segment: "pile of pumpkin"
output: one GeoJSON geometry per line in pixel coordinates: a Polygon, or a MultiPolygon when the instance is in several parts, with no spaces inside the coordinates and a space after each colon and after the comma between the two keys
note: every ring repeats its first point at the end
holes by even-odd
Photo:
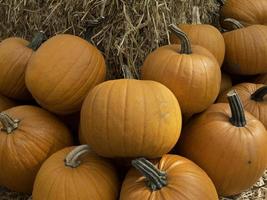
{"type": "Polygon", "coordinates": [[[148,55],[141,69],[141,80],[133,79],[127,67],[122,67],[125,73],[125,79],[105,81],[106,67],[104,58],[99,50],[88,42],[76,36],[64,34],[54,36],[44,42],[44,33],[38,33],[31,42],[18,38],[8,38],[0,43],[0,120],[1,124],[0,139],[0,185],[19,192],[32,193],[34,200],[77,199],[119,200],[144,199],[168,199],[213,200],[218,199],[218,195],[228,196],[238,194],[252,186],[261,176],[267,167],[267,118],[266,114],[267,108],[267,74],[267,29],[266,22],[267,4],[266,0],[228,0],[222,10],[222,24],[228,31],[222,33],[213,26],[199,23],[198,8],[194,6],[194,15],[193,24],[170,25],[171,40],[174,44],[161,47],[148,55]],[[254,83],[240,83],[232,87],[231,78],[247,75],[258,75],[254,83]],[[74,129],[76,133],[71,134],[69,129],[62,120],[72,125],[76,123],[75,113],[80,113],[79,129],[74,129]],[[79,142],[74,145],[73,136],[79,132],[79,142]],[[128,171],[125,177],[123,171],[128,171]]]}

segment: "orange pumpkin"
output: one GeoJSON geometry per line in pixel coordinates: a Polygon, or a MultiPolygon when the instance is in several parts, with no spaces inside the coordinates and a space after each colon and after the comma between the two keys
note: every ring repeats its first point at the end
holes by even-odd
{"type": "MultiPolygon", "coordinates": [[[[265,126],[267,129],[267,116],[265,116],[267,112],[267,86],[261,84],[245,83],[241,83],[231,88],[231,90],[235,90],[239,95],[244,105],[244,109],[249,112],[262,122],[265,126]]],[[[223,92],[218,99],[218,102],[227,102],[227,93],[228,91],[223,92]]]]}
{"type": "Polygon", "coordinates": [[[187,116],[189,116],[203,111],[216,100],[220,90],[221,72],[218,63],[212,54],[204,48],[196,45],[191,45],[189,40],[185,33],[174,25],[170,25],[170,29],[181,39],[181,45],[169,45],[159,48],[153,52],[147,57],[141,70],[142,79],[158,81],[168,87],[176,96],[181,107],[182,113],[187,116]]]}
{"type": "Polygon", "coordinates": [[[226,64],[224,69],[228,72],[233,74],[244,75],[254,75],[267,72],[267,64],[266,60],[267,54],[267,26],[261,25],[256,25],[250,26],[245,28],[237,21],[233,19],[228,19],[225,21],[232,23],[237,29],[223,34],[225,41],[226,47],[226,51],[225,62],[226,64]]]}
{"type": "Polygon", "coordinates": [[[26,85],[33,96],[40,105],[50,111],[59,114],[70,114],[79,111],[83,101],[88,92],[96,85],[105,79],[106,70],[105,61],[101,53],[92,45],[86,41],[76,36],[64,34],[60,34],[49,39],[39,48],[33,56],[27,68],[26,75],[26,85]]]}
{"type": "Polygon", "coordinates": [[[237,194],[249,188],[261,177],[267,166],[267,137],[266,130],[263,124],[252,115],[244,110],[241,102],[237,94],[233,90],[227,94],[230,105],[222,103],[212,105],[203,113],[192,121],[183,129],[182,136],[178,143],[178,147],[179,153],[193,161],[203,169],[207,173],[214,183],[219,194],[223,196],[228,196],[237,194]]]}
{"type": "Polygon", "coordinates": [[[0,185],[4,186],[14,191],[28,193],[32,192],[33,183],[36,175],[43,162],[53,153],[63,148],[72,144],[71,136],[67,128],[53,116],[46,111],[40,108],[32,106],[18,106],[5,111],[0,114],[1,129],[0,134],[0,178],[0,185]]]}
{"type": "Polygon", "coordinates": [[[221,81],[220,94],[226,90],[232,87],[232,82],[231,77],[227,74],[222,72],[221,81]]]}
{"type": "Polygon", "coordinates": [[[267,25],[267,1],[265,0],[227,0],[223,7],[222,8],[221,12],[221,16],[223,19],[228,18],[233,18],[239,21],[244,25],[247,26],[257,24],[267,25]]]}
{"type": "MultiPolygon", "coordinates": [[[[221,66],[224,60],[225,52],[225,46],[224,39],[222,35],[218,29],[211,25],[207,24],[201,24],[199,14],[199,8],[196,6],[194,6],[192,15],[193,17],[192,24],[181,24],[180,23],[179,28],[186,33],[188,37],[192,44],[197,45],[204,47],[208,50],[214,55],[218,62],[220,66],[221,66]]],[[[170,39],[171,43],[176,44],[180,44],[180,39],[176,35],[172,33],[170,36],[170,39]]]]}
{"type": "Polygon", "coordinates": [[[72,147],[66,148],[52,155],[42,166],[37,176],[34,184],[33,195],[33,200],[73,200],[77,199],[82,200],[116,200],[119,192],[119,182],[114,167],[106,160],[98,156],[90,150],[87,145],[83,145],[76,147],[72,147]]]}
{"type": "Polygon", "coordinates": [[[0,95],[0,112],[1,112],[12,107],[15,107],[16,105],[17,104],[13,101],[9,99],[4,96],[0,95]]]}
{"type": "Polygon", "coordinates": [[[20,100],[26,100],[32,98],[26,87],[25,82],[25,71],[28,63],[34,51],[39,47],[42,42],[44,38],[44,34],[40,31],[34,38],[31,43],[21,38],[12,37],[4,40],[0,44],[0,93],[8,97],[20,100]]]}
{"type": "Polygon", "coordinates": [[[163,85],[157,82],[151,81],[145,81],[130,79],[121,79],[104,82],[95,87],[87,96],[83,104],[81,112],[81,122],[80,139],[82,143],[89,144],[96,153],[104,157],[136,157],[145,156],[151,158],[159,157],[171,150],[177,141],[180,135],[181,125],[181,113],[178,101],[171,91],[163,85]]]}
{"type": "Polygon", "coordinates": [[[180,200],[184,199],[197,200],[217,200],[218,196],[215,187],[210,179],[204,171],[195,164],[189,160],[180,156],[174,155],[165,155],[154,165],[143,157],[132,161],[134,168],[129,171],[123,183],[120,196],[120,200],[153,200],[151,199],[160,200],[180,200]]]}

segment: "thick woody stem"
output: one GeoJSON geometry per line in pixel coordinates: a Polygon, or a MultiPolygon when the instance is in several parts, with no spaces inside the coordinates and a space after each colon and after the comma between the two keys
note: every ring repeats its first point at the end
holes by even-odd
{"type": "Polygon", "coordinates": [[[237,20],[232,18],[226,18],[228,19],[224,19],[224,23],[226,23],[230,24],[233,28],[234,30],[243,28],[246,27],[237,20]]]}
{"type": "Polygon", "coordinates": [[[267,86],[264,86],[260,88],[251,95],[251,99],[255,101],[260,102],[264,101],[264,97],[267,93],[267,86]]]}
{"type": "Polygon", "coordinates": [[[16,119],[12,119],[10,116],[5,113],[1,112],[3,113],[0,113],[0,121],[2,124],[1,132],[2,131],[4,131],[8,133],[9,134],[11,134],[14,130],[18,128],[20,120],[16,119]]]}
{"type": "Polygon", "coordinates": [[[81,145],[75,148],[66,156],[65,161],[65,166],[73,168],[76,168],[81,164],[80,157],[86,154],[90,151],[90,149],[88,145],[81,145]]]}
{"type": "Polygon", "coordinates": [[[36,51],[41,45],[45,39],[45,37],[46,37],[44,32],[43,31],[39,31],[41,32],[36,33],[31,42],[29,43],[28,48],[30,48],[34,51],[36,51]]]}

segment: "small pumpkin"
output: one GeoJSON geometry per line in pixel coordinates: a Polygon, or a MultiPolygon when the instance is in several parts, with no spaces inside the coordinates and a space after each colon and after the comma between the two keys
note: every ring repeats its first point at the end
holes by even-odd
{"type": "Polygon", "coordinates": [[[258,24],[267,25],[267,1],[265,0],[227,0],[223,7],[222,6],[221,15],[222,19],[231,18],[233,18],[239,21],[245,26],[253,25],[258,24]]]}
{"type": "MultiPolygon", "coordinates": [[[[262,84],[245,83],[241,83],[231,88],[231,90],[235,90],[239,95],[241,100],[244,105],[244,109],[249,112],[262,122],[265,126],[267,129],[267,115],[266,117],[267,109],[267,86],[262,84]]],[[[220,95],[218,99],[218,102],[227,102],[227,92],[229,92],[230,91],[226,91],[220,95]]]]}
{"type": "Polygon", "coordinates": [[[203,111],[216,100],[220,90],[221,74],[220,68],[217,61],[211,53],[203,47],[195,45],[191,45],[189,40],[186,34],[173,24],[170,28],[181,41],[181,45],[169,45],[158,48],[147,57],[141,69],[141,79],[158,81],[168,87],[175,95],[181,107],[182,113],[187,116],[189,116],[203,111]]]}
{"type": "Polygon", "coordinates": [[[74,113],[80,110],[83,101],[89,91],[96,85],[105,80],[106,70],[105,62],[104,58],[99,50],[88,42],[76,36],[65,34],[60,34],[51,38],[44,43],[42,45],[33,56],[30,61],[26,71],[26,83],[27,87],[33,96],[40,105],[50,111],[57,114],[62,114],[62,115],[74,113]]]}
{"type": "Polygon", "coordinates": [[[4,40],[0,43],[0,93],[10,98],[21,100],[27,100],[31,98],[31,96],[26,87],[25,82],[25,71],[28,63],[32,56],[33,52],[37,50],[37,49],[41,44],[44,38],[44,34],[42,32],[38,32],[30,43],[24,39],[15,37],[8,38],[4,40]]]}
{"type": "Polygon", "coordinates": [[[267,53],[267,26],[261,25],[253,25],[248,27],[244,27],[241,23],[236,20],[232,19],[226,19],[227,22],[232,24],[238,29],[224,33],[223,36],[225,40],[226,48],[225,64],[226,64],[224,69],[228,72],[232,74],[245,75],[254,75],[267,72],[267,65],[266,61],[267,53]]]}
{"type": "Polygon", "coordinates": [[[35,177],[43,162],[53,153],[63,148],[72,144],[71,136],[67,128],[53,116],[46,111],[40,108],[32,106],[19,106],[3,111],[0,115],[1,128],[0,135],[0,172],[0,185],[4,186],[14,191],[27,193],[31,193],[35,177]]]}
{"type": "Polygon", "coordinates": [[[220,103],[212,105],[203,113],[190,122],[183,130],[181,138],[178,143],[178,152],[191,160],[201,167],[209,176],[212,180],[216,187],[218,194],[224,196],[236,195],[249,188],[261,177],[267,166],[267,136],[265,127],[261,122],[248,112],[243,109],[243,106],[236,92],[232,91],[227,94],[229,103],[220,103]]]}
{"type": "Polygon", "coordinates": [[[76,199],[83,200],[116,200],[119,192],[119,183],[115,169],[108,161],[98,156],[89,149],[88,145],[82,145],[77,147],[69,147],[55,153],[43,164],[37,176],[34,184],[33,195],[33,200],[72,200],[76,199]]]}
{"type": "Polygon", "coordinates": [[[1,112],[8,109],[12,107],[15,107],[17,104],[13,101],[12,100],[7,98],[7,97],[0,95],[0,112],[1,112]]]}
{"type": "Polygon", "coordinates": [[[227,74],[222,72],[221,81],[220,94],[227,90],[228,89],[232,87],[232,82],[231,77],[227,74]]]}
{"type": "MultiPolygon", "coordinates": [[[[192,23],[193,24],[181,24],[177,26],[181,29],[181,30],[185,32],[192,44],[201,46],[205,48],[211,52],[215,57],[217,60],[219,64],[219,66],[221,66],[224,60],[225,52],[225,46],[224,39],[222,35],[218,29],[211,25],[207,24],[201,24],[200,19],[199,12],[199,8],[198,6],[194,6],[192,16],[193,16],[192,23]]],[[[180,44],[180,39],[173,32],[170,36],[170,40],[172,44],[180,44]]]]}
{"type": "Polygon", "coordinates": [[[104,157],[121,158],[128,158],[144,156],[151,158],[157,158],[170,151],[176,143],[180,135],[182,119],[179,104],[173,93],[166,87],[158,82],[129,79],[121,79],[104,82],[100,84],[90,91],[82,106],[81,117],[80,142],[89,144],[96,153],[104,157]]]}
{"type": "Polygon", "coordinates": [[[145,200],[156,199],[161,200],[166,199],[167,200],[175,199],[180,200],[184,199],[197,200],[201,199],[210,200],[217,200],[218,196],[215,187],[210,179],[202,169],[189,160],[180,156],[168,154],[170,155],[164,155],[155,165],[143,158],[140,158],[132,161],[133,167],[128,173],[123,183],[120,196],[120,200],[135,200],[140,199],[145,200]]]}

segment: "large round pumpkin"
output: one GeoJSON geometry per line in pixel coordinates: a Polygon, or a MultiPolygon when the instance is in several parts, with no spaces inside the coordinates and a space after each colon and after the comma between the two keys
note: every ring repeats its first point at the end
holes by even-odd
{"type": "MultiPolygon", "coordinates": [[[[208,50],[214,55],[218,62],[220,66],[221,66],[224,60],[225,52],[225,46],[224,39],[222,35],[218,29],[211,25],[207,24],[202,24],[200,23],[199,14],[199,8],[195,6],[192,13],[193,17],[193,23],[191,24],[181,24],[180,23],[179,28],[186,33],[188,37],[192,44],[197,45],[204,47],[208,50]]],[[[180,39],[173,32],[170,37],[170,39],[171,43],[176,44],[180,44],[180,39]]]]}
{"type": "Polygon", "coordinates": [[[76,147],[72,147],[66,148],[52,155],[42,166],[38,173],[34,184],[33,195],[34,200],[82,200],[116,200],[119,192],[119,182],[114,167],[106,160],[98,156],[90,150],[87,145],[83,145],[76,147]]]}
{"type": "Polygon", "coordinates": [[[222,8],[221,15],[223,19],[228,18],[232,18],[236,19],[246,26],[257,24],[267,25],[267,1],[265,0],[227,0],[223,7],[222,8]]]}
{"type": "Polygon", "coordinates": [[[16,105],[17,104],[13,101],[4,96],[0,95],[0,112],[1,112],[12,107],[15,107],[16,105]]]}
{"type": "Polygon", "coordinates": [[[162,84],[152,81],[145,81],[130,79],[121,79],[104,82],[95,87],[87,96],[83,104],[81,112],[81,127],[80,136],[81,142],[89,144],[97,154],[106,157],[136,157],[145,156],[151,158],[159,157],[170,151],[177,141],[180,135],[181,125],[181,113],[178,101],[171,91],[162,84]]]}
{"type": "Polygon", "coordinates": [[[215,101],[219,93],[221,78],[221,72],[218,63],[212,54],[204,48],[196,45],[191,46],[188,38],[185,33],[172,24],[169,28],[181,39],[181,45],[169,45],[158,48],[147,57],[141,69],[141,73],[142,79],[158,81],[166,86],[174,93],[178,100],[183,114],[187,116],[204,111],[205,109],[215,101]]]}
{"type": "Polygon", "coordinates": [[[43,162],[53,153],[63,148],[72,144],[72,140],[68,129],[52,115],[46,111],[40,108],[32,106],[18,106],[5,111],[0,114],[1,129],[0,134],[0,185],[4,186],[12,190],[19,192],[31,193],[35,177],[43,162]]]}
{"type": "MultiPolygon", "coordinates": [[[[244,109],[249,112],[262,122],[265,126],[267,129],[267,86],[262,84],[245,83],[241,83],[231,88],[231,90],[235,90],[239,95],[241,100],[244,105],[244,109]]],[[[227,93],[230,91],[226,91],[220,95],[218,99],[218,102],[227,102],[227,93]]]]}
{"type": "Polygon", "coordinates": [[[65,34],[60,34],[49,39],[36,51],[29,64],[26,73],[26,85],[33,96],[41,106],[52,112],[59,114],[68,114],[73,113],[79,110],[83,101],[89,90],[99,83],[104,81],[106,72],[105,61],[101,53],[92,45],[86,41],[76,36],[65,34]]]}
{"type": "Polygon", "coordinates": [[[140,158],[132,161],[134,168],[129,171],[123,183],[120,196],[120,200],[149,200],[153,199],[158,200],[197,200],[217,200],[218,196],[215,187],[210,179],[202,169],[188,159],[175,155],[164,155],[155,165],[143,158],[140,158]]]}
{"type": "Polygon", "coordinates": [[[226,20],[232,23],[238,28],[229,32],[224,33],[223,36],[225,40],[226,47],[225,66],[225,70],[233,74],[244,75],[254,75],[267,72],[267,64],[266,60],[267,54],[267,26],[261,25],[255,25],[244,28],[238,21],[231,19],[226,20]]]}
{"type": "Polygon", "coordinates": [[[194,120],[189,123],[183,130],[181,138],[178,143],[178,147],[179,153],[193,161],[203,169],[207,173],[214,183],[219,194],[223,196],[228,196],[238,194],[244,190],[248,189],[261,177],[267,166],[267,136],[265,127],[261,122],[248,112],[243,110],[242,104],[236,92],[232,91],[228,93],[228,97],[230,105],[226,103],[221,103],[212,105],[203,113],[194,120]]]}
{"type": "Polygon", "coordinates": [[[26,100],[32,98],[26,87],[25,82],[25,72],[27,65],[29,61],[32,56],[34,50],[38,48],[43,40],[43,33],[38,33],[34,38],[31,43],[21,38],[12,37],[4,40],[0,43],[0,93],[8,97],[20,100],[26,100]]]}

